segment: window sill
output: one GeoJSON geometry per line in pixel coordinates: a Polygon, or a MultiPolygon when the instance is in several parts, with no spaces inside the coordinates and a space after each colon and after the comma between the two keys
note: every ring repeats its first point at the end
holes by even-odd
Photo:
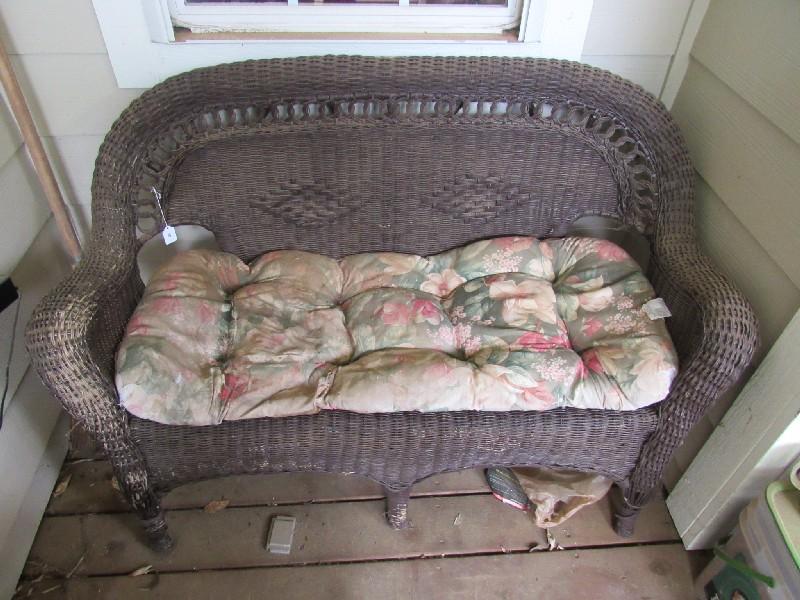
{"type": "Polygon", "coordinates": [[[288,41],[367,42],[426,42],[430,43],[445,42],[454,42],[469,43],[473,42],[488,43],[519,43],[519,30],[513,30],[499,34],[461,34],[385,33],[291,32],[273,32],[269,33],[237,32],[194,33],[187,29],[176,27],[174,31],[174,43],[233,42],[281,42],[288,41]]]}
{"type": "Polygon", "coordinates": [[[557,58],[575,60],[580,59],[594,0],[530,0],[526,2],[520,31],[497,34],[459,34],[269,33],[193,33],[173,26],[163,0],[92,0],[118,84],[122,88],[149,88],[170,76],[195,68],[250,59],[340,54],[379,56],[489,56],[557,58]]]}

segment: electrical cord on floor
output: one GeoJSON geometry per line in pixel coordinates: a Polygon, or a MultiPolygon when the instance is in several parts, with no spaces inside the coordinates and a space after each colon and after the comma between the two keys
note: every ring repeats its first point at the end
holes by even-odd
{"type": "Polygon", "coordinates": [[[0,431],[2,428],[4,419],[5,405],[9,387],[10,379],[10,371],[13,358],[16,333],[22,300],[17,300],[11,332],[10,344],[8,357],[4,368],[5,376],[2,394],[2,398],[0,400],[0,431]]]}

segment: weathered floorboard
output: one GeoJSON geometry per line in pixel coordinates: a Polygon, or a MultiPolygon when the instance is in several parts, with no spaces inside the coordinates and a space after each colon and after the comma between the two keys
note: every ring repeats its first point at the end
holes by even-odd
{"type": "Polygon", "coordinates": [[[461,600],[469,598],[516,600],[542,598],[549,600],[574,600],[584,598],[615,599],[684,600],[693,597],[689,558],[679,543],[663,545],[470,557],[438,558],[289,568],[285,567],[143,575],[139,577],[76,577],[61,583],[46,580],[36,584],[33,598],[81,600],[87,598],[122,600],[146,598],[151,600],[185,598],[196,600],[227,598],[268,598],[330,600],[359,600],[371,598],[383,600],[461,600]]]}
{"type": "MultiPolygon", "coordinates": [[[[27,574],[32,577],[41,572],[57,576],[66,574],[83,558],[75,574],[124,574],[148,564],[163,572],[202,569],[244,568],[261,566],[394,559],[451,554],[469,554],[527,550],[533,546],[545,548],[545,532],[535,526],[526,514],[506,507],[489,495],[416,498],[411,502],[410,513],[414,528],[402,531],[392,531],[385,521],[383,501],[346,502],[269,507],[228,508],[211,515],[200,510],[171,511],[167,520],[178,545],[169,555],[151,553],[140,541],[138,523],[130,513],[47,517],[43,520],[31,551],[27,574]],[[293,515],[298,519],[291,555],[268,554],[264,549],[265,537],[272,515],[293,515]]],[[[564,547],[595,546],[621,543],[610,527],[607,500],[582,510],[564,525],[553,530],[555,539],[564,547]]],[[[672,541],[679,539],[662,502],[653,502],[645,508],[630,543],[672,541]]]]}
{"type": "MultiPolygon", "coordinates": [[[[201,508],[211,500],[228,499],[231,506],[275,505],[350,500],[381,499],[383,495],[381,485],[363,477],[323,473],[280,473],[278,474],[234,476],[193,483],[177,488],[165,496],[163,503],[166,509],[201,508]]],[[[118,491],[113,488],[111,467],[107,461],[90,461],[64,466],[61,477],[72,476],[64,494],[51,498],[46,514],[50,515],[69,514],[127,512],[129,507],[118,491]]],[[[438,475],[427,478],[414,486],[413,495],[420,496],[490,492],[481,470],[476,469],[438,475]]]]}

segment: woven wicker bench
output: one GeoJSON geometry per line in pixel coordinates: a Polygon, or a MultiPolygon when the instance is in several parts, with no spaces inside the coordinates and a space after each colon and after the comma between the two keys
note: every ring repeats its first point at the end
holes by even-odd
{"type": "Polygon", "coordinates": [[[85,256],[72,275],[44,299],[28,325],[27,338],[32,361],[50,390],[105,449],[123,493],[143,522],[151,545],[163,549],[171,545],[159,499],[177,485],[223,475],[293,471],[349,472],[371,478],[385,487],[389,522],[395,527],[406,526],[409,492],[413,483],[440,472],[485,466],[545,465],[601,473],[616,481],[614,525],[620,535],[630,535],[638,511],[653,492],[673,451],[710,404],[739,376],[750,360],[757,340],[757,324],[747,300],[701,255],[694,237],[692,168],[680,134],[664,107],[638,87],[609,73],[580,64],[545,60],[446,58],[390,59],[323,57],[317,58],[245,62],[197,70],[170,79],[143,94],[119,117],[101,147],[93,180],[93,231],[85,256]],[[337,257],[370,250],[432,254],[481,238],[504,235],[562,236],[581,215],[606,215],[638,229],[651,244],[648,277],[674,313],[668,324],[680,358],[680,371],[668,398],[655,406],[628,412],[563,408],[540,412],[476,412],[360,414],[336,411],[297,417],[248,419],[201,427],[164,425],[134,417],[120,407],[114,385],[114,352],[143,289],[137,265],[137,250],[163,226],[151,189],[159,189],[170,224],[198,224],[213,232],[221,248],[246,260],[272,249],[303,249],[337,257]]]}

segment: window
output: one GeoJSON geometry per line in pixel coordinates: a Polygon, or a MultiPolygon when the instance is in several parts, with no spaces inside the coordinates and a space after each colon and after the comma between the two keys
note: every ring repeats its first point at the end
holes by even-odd
{"type": "Polygon", "coordinates": [[[409,34],[498,34],[518,28],[523,0],[248,0],[242,1],[222,0],[168,0],[169,13],[174,25],[188,29],[193,33],[239,32],[298,33],[338,33],[409,34]]]}
{"type": "Polygon", "coordinates": [[[241,0],[236,2],[216,0],[92,0],[118,84],[124,88],[147,88],[169,76],[198,67],[250,59],[333,54],[356,54],[374,56],[498,56],[545,57],[579,60],[594,0],[241,0]]]}

